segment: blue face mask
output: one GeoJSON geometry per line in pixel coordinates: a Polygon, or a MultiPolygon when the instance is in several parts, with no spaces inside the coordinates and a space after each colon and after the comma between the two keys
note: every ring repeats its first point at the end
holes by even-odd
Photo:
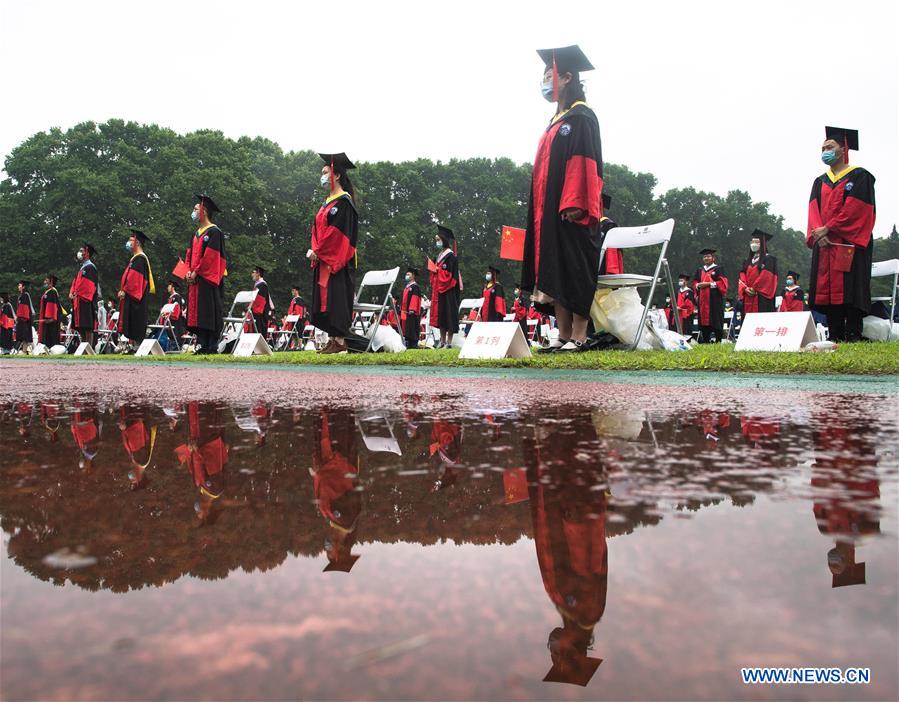
{"type": "Polygon", "coordinates": [[[326,189],[330,189],[330,175],[325,174],[321,176],[320,181],[321,187],[326,189]]]}
{"type": "Polygon", "coordinates": [[[830,165],[837,161],[838,158],[836,152],[833,150],[826,150],[821,153],[821,159],[825,164],[830,165]]]}
{"type": "Polygon", "coordinates": [[[193,210],[191,213],[191,219],[195,222],[199,221],[199,216],[197,210],[193,210]]]}
{"type": "Polygon", "coordinates": [[[125,249],[130,253],[133,249],[133,244],[132,240],[129,239],[125,244],[125,249]]]}
{"type": "Polygon", "coordinates": [[[794,284],[794,280],[790,278],[789,277],[786,281],[787,286],[791,286],[794,284]]]}
{"type": "Polygon", "coordinates": [[[553,85],[552,80],[541,84],[541,91],[544,98],[549,102],[554,102],[553,95],[553,85]]]}

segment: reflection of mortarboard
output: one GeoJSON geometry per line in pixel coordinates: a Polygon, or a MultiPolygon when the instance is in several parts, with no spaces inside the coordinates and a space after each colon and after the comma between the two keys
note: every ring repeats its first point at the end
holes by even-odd
{"type": "Polygon", "coordinates": [[[605,213],[606,210],[610,209],[612,200],[611,196],[607,194],[603,193],[602,196],[602,202],[603,212],[605,213]]]}
{"type": "Polygon", "coordinates": [[[89,256],[94,256],[96,252],[95,248],[90,244],[86,242],[83,243],[83,248],[87,249],[89,256]]]}
{"type": "Polygon", "coordinates": [[[587,657],[586,645],[573,640],[569,632],[562,628],[557,628],[550,634],[548,645],[552,653],[553,666],[543,679],[544,682],[559,682],[586,686],[601,663],[603,659],[587,657]]]}
{"type": "Polygon", "coordinates": [[[702,255],[710,254],[714,254],[716,253],[716,249],[708,248],[704,248],[699,252],[701,256],[702,255]]]}
{"type": "Polygon", "coordinates": [[[767,242],[774,236],[770,234],[759,229],[755,229],[752,233],[750,238],[757,238],[766,242],[767,242]]]}
{"type": "Polygon", "coordinates": [[[134,229],[130,229],[131,234],[140,242],[142,246],[147,243],[152,243],[152,240],[145,234],[141,231],[134,229]]]}
{"type": "Polygon", "coordinates": [[[212,199],[204,194],[195,194],[194,196],[196,200],[200,203],[206,208],[207,212],[213,212],[211,213],[221,212],[220,208],[216,204],[212,199]]]}
{"type": "Polygon", "coordinates": [[[420,273],[420,271],[418,268],[409,266],[406,271],[407,273],[411,273],[417,277],[420,273]]]}
{"type": "Polygon", "coordinates": [[[321,153],[318,155],[327,165],[332,166],[339,171],[344,171],[352,169],[355,169],[355,166],[350,160],[344,152],[331,154],[321,153]]]}
{"type": "Polygon", "coordinates": [[[789,276],[793,276],[794,280],[798,281],[800,276],[797,272],[790,270],[791,271],[787,271],[786,275],[789,276]]]}
{"type": "Polygon", "coordinates": [[[569,72],[574,73],[592,70],[595,69],[578,45],[540,50],[536,51],[543,61],[547,69],[552,68],[554,62],[558,72],[564,73],[569,72]]]}

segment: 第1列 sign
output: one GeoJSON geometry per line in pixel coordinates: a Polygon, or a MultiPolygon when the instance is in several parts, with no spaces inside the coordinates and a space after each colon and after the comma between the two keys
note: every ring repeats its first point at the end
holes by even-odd
{"type": "Polygon", "coordinates": [[[257,333],[248,333],[242,335],[235,346],[232,356],[272,355],[272,352],[268,344],[261,334],[257,333]]]}
{"type": "Polygon", "coordinates": [[[520,325],[515,322],[477,322],[472,325],[460,352],[459,358],[465,359],[531,358],[530,348],[522,332],[520,325]]]}
{"type": "Polygon", "coordinates": [[[140,345],[135,353],[135,357],[150,356],[165,356],[165,353],[158,342],[155,338],[150,338],[142,341],[140,345]]]}
{"type": "Polygon", "coordinates": [[[740,333],[735,346],[735,351],[799,351],[807,344],[818,340],[815,326],[811,312],[796,312],[748,313],[743,321],[740,333]]]}

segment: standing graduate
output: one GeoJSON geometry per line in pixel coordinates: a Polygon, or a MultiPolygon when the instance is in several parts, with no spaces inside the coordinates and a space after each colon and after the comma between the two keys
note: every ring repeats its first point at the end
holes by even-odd
{"type": "Polygon", "coordinates": [[[718,265],[716,261],[716,249],[706,248],[699,252],[703,257],[703,266],[694,273],[693,280],[693,286],[699,312],[699,343],[710,343],[713,335],[719,344],[723,339],[724,302],[728,288],[728,280],[724,272],[718,265]]]}
{"type": "Polygon", "coordinates": [[[521,328],[526,339],[528,335],[527,319],[528,319],[529,306],[522,292],[521,285],[517,283],[514,290],[513,311],[514,321],[518,323],[521,328]]]}
{"type": "Polygon", "coordinates": [[[8,354],[13,348],[13,330],[15,326],[15,312],[9,300],[9,296],[7,292],[0,292],[0,353],[8,354]]]}
{"type": "Polygon", "coordinates": [[[405,276],[405,285],[402,296],[400,311],[400,320],[407,349],[416,349],[419,343],[421,311],[421,291],[417,281],[420,272],[418,268],[408,267],[405,276]]]}
{"type": "Polygon", "coordinates": [[[782,299],[780,307],[778,311],[784,312],[805,311],[805,292],[798,286],[799,274],[794,271],[788,271],[786,277],[786,285],[782,292],[782,299]]]}
{"type": "Polygon", "coordinates": [[[453,338],[459,330],[459,307],[461,296],[462,282],[458,264],[456,242],[453,231],[443,225],[437,225],[437,232],[435,243],[439,253],[434,263],[435,267],[430,276],[432,292],[431,303],[430,324],[440,329],[440,339],[435,348],[452,348],[453,338]]]}
{"type": "Polygon", "coordinates": [[[482,293],[483,299],[481,311],[481,321],[490,322],[503,321],[506,314],[506,305],[503,287],[499,281],[500,270],[493,266],[489,266],[488,271],[485,275],[485,286],[482,293]]]}
{"type": "Polygon", "coordinates": [[[257,293],[251,306],[252,313],[256,332],[262,334],[264,338],[268,334],[269,314],[274,311],[274,305],[271,299],[269,288],[267,283],[264,279],[265,271],[262,267],[257,265],[252,272],[254,287],[257,293]]]}
{"type": "MultiPolygon", "coordinates": [[[[608,248],[600,265],[599,275],[606,275],[619,274],[624,272],[623,259],[623,251],[620,249],[608,248]]],[[[611,196],[606,193],[602,193],[603,215],[600,220],[600,228],[603,242],[606,235],[611,229],[615,228],[619,225],[608,216],[612,200],[611,196]]]]}
{"type": "Polygon", "coordinates": [[[178,340],[182,338],[186,332],[185,315],[185,303],[180,291],[180,283],[174,279],[169,279],[167,286],[167,291],[168,295],[167,304],[173,305],[173,309],[169,316],[173,330],[178,340]]]}
{"type": "MultiPolygon", "coordinates": [[[[303,320],[307,317],[306,303],[300,294],[300,289],[298,285],[294,285],[291,289],[292,297],[287,312],[287,316],[293,316],[295,315],[299,317],[298,324],[302,325],[303,320]]],[[[289,330],[294,327],[285,321],[285,327],[289,330]]]]}
{"type": "Polygon", "coordinates": [[[870,282],[873,251],[873,229],[875,222],[875,177],[863,168],[849,165],[848,152],[859,148],[858,131],[825,126],[826,138],[821,149],[821,159],[830,168],[813,182],[809,204],[807,244],[812,250],[811,273],[809,284],[809,305],[827,316],[830,340],[861,341],[862,318],[870,311],[870,282]]]}
{"type": "Polygon", "coordinates": [[[548,350],[585,351],[590,308],[594,298],[602,237],[601,233],[603,168],[599,127],[596,116],[586,104],[579,72],[594,69],[578,46],[538,51],[545,64],[542,91],[546,100],[557,103],[556,112],[540,141],[534,162],[521,282],[526,289],[533,292],[533,303],[553,307],[559,330],[559,338],[548,350]]]}
{"type": "Polygon", "coordinates": [[[93,259],[96,253],[93,246],[85,242],[76,254],[76,259],[82,263],[70,287],[69,298],[72,302],[73,326],[78,332],[81,341],[93,345],[93,334],[98,325],[98,305],[100,301],[98,272],[93,259]]]}
{"type": "MultiPolygon", "coordinates": [[[[679,275],[677,296],[676,303],[676,310],[681,322],[682,332],[684,336],[691,337],[693,333],[693,316],[696,309],[696,300],[694,292],[689,285],[690,279],[689,275],[682,273],[679,275]]],[[[675,325],[670,328],[676,329],[675,325]]]]}
{"type": "Polygon", "coordinates": [[[743,315],[758,312],[773,312],[775,308],[775,298],[777,290],[777,262],[775,257],[769,254],[768,247],[772,235],[756,228],[751,236],[750,247],[750,255],[744,262],[739,275],[738,290],[738,297],[743,303],[743,315]]]}
{"type": "Polygon", "coordinates": [[[33,334],[32,321],[34,313],[34,309],[28,288],[31,282],[25,280],[20,280],[17,287],[19,293],[16,308],[15,340],[17,349],[22,352],[33,343],[33,334]]]}
{"type": "Polygon", "coordinates": [[[312,307],[311,314],[312,324],[329,335],[328,344],[318,352],[322,354],[347,354],[346,337],[350,335],[357,263],[356,249],[358,226],[355,191],[347,172],[356,167],[343,152],[335,154],[319,154],[325,164],[321,170],[320,185],[330,193],[316,215],[312,228],[311,248],[308,255],[313,269],[312,307]]]}
{"type": "Polygon", "coordinates": [[[190,217],[198,226],[196,233],[192,236],[185,257],[188,272],[185,278],[188,287],[187,329],[197,336],[196,354],[217,354],[218,341],[224,327],[224,278],[227,274],[227,266],[223,231],[212,222],[212,216],[222,211],[211,198],[205,195],[195,194],[196,201],[190,217]]]}
{"type": "Polygon", "coordinates": [[[56,276],[49,274],[44,281],[46,288],[40,300],[38,322],[38,341],[48,348],[60,344],[60,323],[64,313],[60,303],[58,291],[56,287],[58,281],[56,276]]]}
{"type": "Polygon", "coordinates": [[[188,405],[188,443],[180,445],[174,449],[179,462],[187,469],[198,492],[194,508],[198,520],[205,524],[213,523],[216,515],[211,511],[214,504],[225,492],[225,478],[224,469],[228,459],[229,447],[223,439],[221,411],[218,403],[190,401],[188,405]]]}
{"type": "Polygon", "coordinates": [[[131,235],[126,243],[126,248],[132,255],[122,276],[118,293],[119,305],[118,332],[131,343],[128,343],[132,351],[146,336],[149,308],[148,294],[155,294],[155,284],[149,260],[143,249],[145,243],[152,243],[144,233],[131,228],[131,235]]]}

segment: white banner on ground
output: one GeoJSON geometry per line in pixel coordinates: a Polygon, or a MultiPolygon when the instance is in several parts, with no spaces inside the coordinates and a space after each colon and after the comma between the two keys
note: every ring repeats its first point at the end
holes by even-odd
{"type": "Polygon", "coordinates": [[[268,344],[261,334],[257,333],[248,333],[242,335],[235,346],[232,356],[238,356],[247,357],[255,355],[272,355],[272,352],[268,344]]]}
{"type": "Polygon", "coordinates": [[[467,335],[459,356],[462,359],[497,359],[509,357],[514,358],[531,358],[530,348],[518,323],[512,322],[476,322],[472,326],[467,335]]]}
{"type": "Polygon", "coordinates": [[[90,355],[95,355],[95,352],[92,346],[87,342],[81,342],[76,350],[74,354],[75,356],[90,355]]]}
{"type": "Polygon", "coordinates": [[[735,347],[735,351],[799,351],[807,344],[819,340],[811,313],[805,310],[804,312],[786,312],[748,313],[745,317],[735,347]]]}
{"type": "Polygon", "coordinates": [[[142,341],[135,354],[136,357],[149,356],[165,356],[165,353],[156,339],[150,338],[142,341]]]}

